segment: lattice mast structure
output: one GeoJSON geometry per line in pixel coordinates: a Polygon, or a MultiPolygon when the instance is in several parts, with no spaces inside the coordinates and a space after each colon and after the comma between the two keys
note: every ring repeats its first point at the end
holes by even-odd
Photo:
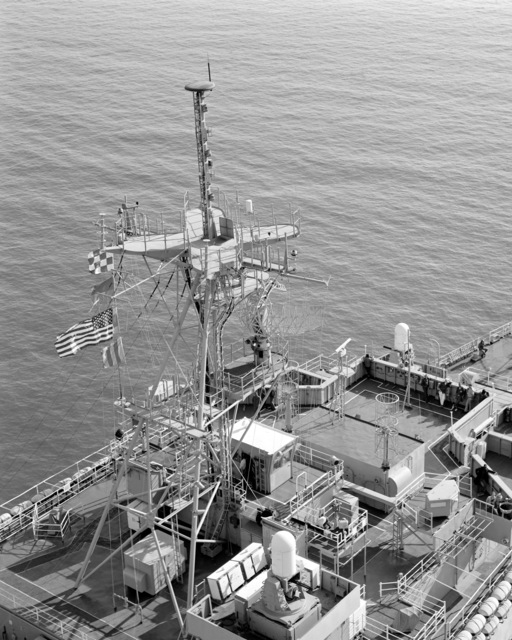
{"type": "MultiPolygon", "coordinates": [[[[227,387],[222,347],[224,327],[236,306],[253,292],[263,301],[268,294],[274,277],[288,272],[288,257],[285,250],[284,260],[274,265],[248,256],[268,254],[269,245],[295,237],[300,233],[298,212],[290,212],[289,222],[278,223],[274,217],[272,224],[245,226],[229,217],[229,212],[214,206],[211,182],[213,165],[208,140],[206,95],[213,90],[214,84],[209,81],[186,84],[185,89],[193,94],[194,117],[199,177],[200,209],[185,208],[183,229],[178,233],[153,232],[145,218],[143,225],[138,224],[136,210],[129,218],[126,205],[113,244],[105,249],[121,256],[141,256],[149,270],[148,259],[157,260],[159,264],[174,263],[176,270],[183,275],[188,290],[176,307],[173,335],[144,406],[129,406],[136,428],[126,453],[122,469],[127,470],[136,447],[144,438],[147,455],[147,474],[151,476],[150,444],[149,440],[150,426],[165,416],[155,397],[164,373],[172,360],[176,343],[184,335],[191,311],[195,311],[198,331],[197,354],[190,392],[195,404],[193,422],[168,417],[168,423],[181,458],[174,472],[177,482],[182,477],[191,477],[193,491],[180,499],[181,509],[190,508],[192,517],[190,538],[178,533],[190,542],[187,605],[192,606],[194,595],[194,580],[197,545],[213,543],[221,536],[233,490],[230,443],[231,411],[241,399],[227,387]],[[200,540],[200,534],[214,500],[221,503],[221,511],[212,530],[200,540]],[[202,482],[205,470],[214,470],[208,476],[205,486],[202,482]],[[205,509],[200,509],[200,499],[208,501],[205,509]]],[[[271,349],[264,324],[265,308],[262,304],[253,320],[255,381],[261,389],[274,382],[278,374],[271,370],[271,349]]],[[[148,484],[148,513],[143,525],[155,536],[155,524],[167,531],[179,516],[179,510],[173,510],[170,516],[161,519],[157,512],[166,502],[173,479],[167,477],[167,487],[156,501],[148,484]]],[[[112,486],[111,493],[75,587],[81,584],[111,505],[124,508],[116,499],[122,471],[112,486]]],[[[172,584],[167,580],[172,597],[172,584]]]]}
{"type": "MultiPolygon", "coordinates": [[[[213,327],[212,316],[218,309],[215,304],[222,276],[219,271],[207,272],[204,281],[204,294],[198,305],[199,316],[202,334],[200,344],[198,367],[198,413],[197,426],[201,431],[204,427],[204,414],[209,374],[213,370],[218,378],[223,367],[222,356],[222,332],[219,318],[214,318],[217,327],[213,327]],[[213,354],[214,362],[209,364],[208,353],[210,332],[211,328],[214,342],[213,354]]],[[[210,243],[216,236],[213,218],[212,202],[213,196],[211,188],[212,166],[211,152],[208,145],[208,131],[205,118],[207,107],[205,97],[215,86],[212,81],[190,83],[185,86],[186,90],[192,92],[194,109],[200,201],[200,207],[202,216],[203,242],[210,243]]],[[[223,503],[221,515],[212,533],[213,540],[221,533],[229,505],[232,488],[232,469],[229,449],[228,426],[228,415],[223,412],[217,425],[220,442],[219,452],[221,493],[223,503]]],[[[189,580],[187,598],[188,607],[193,603],[195,565],[199,532],[199,501],[201,466],[200,448],[198,444],[195,473],[189,567],[189,580]]],[[[206,267],[208,270],[208,244],[206,249],[206,267]]],[[[221,395],[221,411],[225,409],[221,395]]]]}

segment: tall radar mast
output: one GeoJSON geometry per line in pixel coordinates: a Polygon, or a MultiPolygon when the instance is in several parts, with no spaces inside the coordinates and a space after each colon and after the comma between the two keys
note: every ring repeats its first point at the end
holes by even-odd
{"type": "Polygon", "coordinates": [[[205,94],[209,93],[216,85],[210,81],[198,81],[186,84],[185,89],[193,93],[193,98],[195,118],[195,126],[197,150],[199,178],[203,231],[203,239],[212,240],[215,236],[211,203],[213,199],[211,188],[212,163],[211,152],[208,146],[208,131],[205,120],[205,115],[207,111],[207,107],[205,99],[205,94]]]}

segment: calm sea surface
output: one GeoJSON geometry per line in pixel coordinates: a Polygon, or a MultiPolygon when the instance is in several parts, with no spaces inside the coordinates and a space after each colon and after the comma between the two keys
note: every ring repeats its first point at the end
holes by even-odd
{"type": "Polygon", "coordinates": [[[512,4],[507,0],[308,0],[263,0],[256,3],[192,0],[49,0],[3,1],[0,22],[0,188],[2,195],[0,417],[0,500],[10,497],[109,441],[113,432],[111,402],[119,392],[111,371],[101,369],[99,349],[91,348],[78,357],[59,360],[54,349],[55,336],[90,314],[90,291],[94,278],[87,272],[87,253],[99,244],[93,223],[99,212],[114,212],[124,195],[141,203],[145,212],[177,220],[185,189],[197,194],[197,172],[191,95],[182,89],[188,81],[207,78],[207,55],[216,87],[208,102],[217,185],[229,194],[252,199],[257,210],[287,211],[288,201],[303,212],[303,235],[297,243],[300,271],[316,278],[332,277],[329,285],[291,286],[289,297],[322,314],[317,331],[294,339],[300,355],[313,347],[329,354],[349,336],[356,350],[391,343],[395,323],[409,323],[417,353],[448,349],[511,319],[512,85],[512,4]]]}

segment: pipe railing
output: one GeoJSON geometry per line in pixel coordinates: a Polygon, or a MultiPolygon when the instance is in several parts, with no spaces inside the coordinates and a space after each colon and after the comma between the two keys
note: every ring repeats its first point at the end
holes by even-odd
{"type": "Polygon", "coordinates": [[[449,637],[458,627],[462,627],[476,612],[482,601],[489,596],[496,585],[502,578],[505,572],[511,570],[512,552],[510,548],[500,563],[490,570],[490,573],[485,578],[482,583],[461,609],[460,609],[450,618],[447,621],[446,637],[449,637]]]}
{"type": "MultiPolygon", "coordinates": [[[[65,640],[91,640],[96,634],[95,630],[92,626],[88,629],[89,633],[77,629],[77,620],[69,617],[60,611],[58,617],[54,614],[52,609],[39,600],[25,594],[12,586],[0,581],[0,603],[13,612],[29,622],[65,640]]],[[[80,621],[82,626],[86,625],[86,621],[80,621]]]]}
{"type": "MultiPolygon", "coordinates": [[[[450,366],[458,362],[474,352],[477,351],[480,338],[472,340],[440,357],[440,366],[450,366]]],[[[501,338],[511,334],[512,332],[512,322],[508,322],[489,332],[487,334],[482,334],[482,338],[485,335],[486,341],[488,344],[492,344],[501,338]]]]}

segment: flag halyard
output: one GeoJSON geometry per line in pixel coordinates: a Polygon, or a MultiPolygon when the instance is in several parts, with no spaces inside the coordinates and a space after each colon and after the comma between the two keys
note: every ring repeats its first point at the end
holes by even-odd
{"type": "Polygon", "coordinates": [[[113,311],[111,307],[90,319],[84,320],[74,325],[64,333],[57,337],[55,344],[59,357],[64,357],[76,355],[81,349],[90,346],[112,339],[114,334],[113,311]]]}

